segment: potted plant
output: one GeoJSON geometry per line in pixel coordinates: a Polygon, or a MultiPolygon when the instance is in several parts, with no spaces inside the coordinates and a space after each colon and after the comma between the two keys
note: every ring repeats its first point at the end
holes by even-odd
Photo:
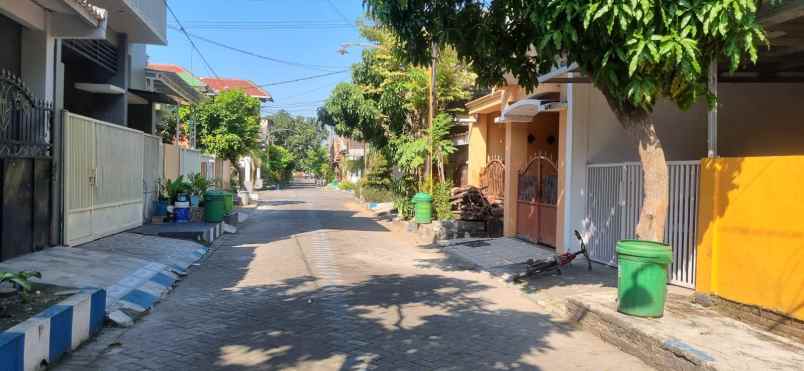
{"type": "Polygon", "coordinates": [[[191,194],[190,199],[192,207],[199,207],[203,199],[204,195],[211,186],[211,182],[199,173],[194,173],[190,178],[191,190],[191,194]]]}
{"type": "Polygon", "coordinates": [[[167,190],[169,180],[163,183],[161,180],[157,180],[157,199],[155,202],[155,217],[165,217],[167,214],[167,208],[170,202],[170,198],[167,190]]]}

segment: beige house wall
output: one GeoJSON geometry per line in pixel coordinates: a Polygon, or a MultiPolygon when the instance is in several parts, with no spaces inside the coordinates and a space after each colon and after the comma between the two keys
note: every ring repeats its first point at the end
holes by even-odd
{"type": "MultiPolygon", "coordinates": [[[[751,84],[720,83],[719,87],[718,122],[718,154],[724,157],[778,155],[804,155],[804,126],[800,123],[804,115],[804,84],[759,83],[751,84]]],[[[576,116],[575,125],[588,127],[586,144],[588,151],[588,163],[604,163],[638,161],[637,144],[624,130],[608,106],[602,94],[590,84],[575,85],[576,95],[575,110],[576,116]]],[[[655,107],[654,116],[657,132],[663,143],[668,161],[697,160],[707,156],[707,108],[705,102],[699,102],[687,111],[683,111],[667,100],[660,100],[655,107]]]]}
{"type": "Polygon", "coordinates": [[[164,179],[174,180],[177,179],[180,173],[180,157],[179,150],[178,146],[171,144],[163,144],[164,152],[164,179]]]}

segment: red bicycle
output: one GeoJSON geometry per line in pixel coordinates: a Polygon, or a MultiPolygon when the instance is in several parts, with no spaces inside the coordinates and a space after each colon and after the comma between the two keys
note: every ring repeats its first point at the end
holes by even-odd
{"type": "Polygon", "coordinates": [[[591,261],[589,257],[586,245],[579,231],[575,230],[574,233],[580,244],[580,250],[576,252],[572,253],[557,254],[552,257],[544,259],[528,259],[526,262],[526,271],[513,277],[513,281],[517,282],[527,277],[532,277],[554,272],[561,275],[561,268],[571,263],[577,256],[582,254],[586,258],[588,271],[592,269],[591,261]]]}

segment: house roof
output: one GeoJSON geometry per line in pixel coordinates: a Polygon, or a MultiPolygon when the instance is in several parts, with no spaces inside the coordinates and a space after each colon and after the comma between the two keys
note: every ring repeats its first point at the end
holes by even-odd
{"type": "Polygon", "coordinates": [[[219,93],[225,90],[234,89],[240,89],[250,96],[257,98],[264,101],[273,101],[272,96],[265,90],[249,80],[226,78],[218,78],[202,77],[201,80],[208,85],[213,92],[219,93]]]}
{"type": "Polygon", "coordinates": [[[157,71],[174,73],[176,74],[189,85],[197,89],[206,87],[206,84],[191,73],[182,67],[177,65],[171,64],[148,64],[147,68],[153,70],[157,71]]]}

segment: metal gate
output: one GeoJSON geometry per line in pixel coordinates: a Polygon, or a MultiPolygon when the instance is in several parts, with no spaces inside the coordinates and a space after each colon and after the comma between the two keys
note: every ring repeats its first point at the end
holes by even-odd
{"type": "Polygon", "coordinates": [[[505,167],[504,162],[499,158],[489,157],[487,164],[481,171],[480,176],[480,185],[485,195],[490,198],[499,200],[504,198],[505,167]]]}
{"type": "MultiPolygon", "coordinates": [[[[618,240],[635,238],[635,231],[642,205],[644,192],[642,170],[639,163],[620,163],[588,165],[587,229],[590,235],[589,244],[591,258],[598,262],[614,266],[616,262],[615,247],[618,240]]],[[[669,178],[669,199],[667,225],[665,229],[665,242],[673,247],[673,262],[669,268],[670,283],[694,289],[695,283],[696,236],[698,201],[698,187],[700,175],[700,164],[697,160],[668,162],[669,178]]]]}
{"type": "Polygon", "coordinates": [[[35,98],[19,78],[6,71],[0,71],[0,198],[2,205],[0,212],[0,260],[5,260],[41,249],[49,245],[50,235],[52,160],[52,132],[54,120],[52,104],[35,98]]]}
{"type": "Polygon", "coordinates": [[[544,154],[535,154],[518,173],[517,211],[517,235],[527,239],[531,241],[554,247],[556,243],[557,231],[557,182],[558,170],[555,162],[544,154]]]}
{"type": "Polygon", "coordinates": [[[64,113],[65,153],[65,217],[64,240],[66,245],[76,245],[119,232],[141,225],[143,217],[143,132],[67,112],[64,113]]]}

